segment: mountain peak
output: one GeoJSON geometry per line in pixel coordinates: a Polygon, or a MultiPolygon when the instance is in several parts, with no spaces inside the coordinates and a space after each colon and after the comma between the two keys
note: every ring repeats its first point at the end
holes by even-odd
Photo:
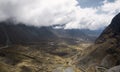
{"type": "Polygon", "coordinates": [[[120,13],[116,15],[112,20],[111,24],[108,26],[115,32],[120,32],[120,13]]]}

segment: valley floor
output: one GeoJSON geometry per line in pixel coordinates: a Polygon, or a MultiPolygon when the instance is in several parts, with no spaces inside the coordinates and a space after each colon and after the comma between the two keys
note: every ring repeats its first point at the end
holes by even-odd
{"type": "Polygon", "coordinates": [[[10,46],[3,48],[0,49],[0,72],[82,72],[79,70],[83,70],[79,68],[78,68],[76,64],[80,57],[84,55],[84,51],[87,47],[91,45],[91,43],[85,43],[74,45],[69,45],[65,43],[58,43],[60,44],[52,42],[50,43],[42,43],[38,45],[16,45],[10,46]]]}

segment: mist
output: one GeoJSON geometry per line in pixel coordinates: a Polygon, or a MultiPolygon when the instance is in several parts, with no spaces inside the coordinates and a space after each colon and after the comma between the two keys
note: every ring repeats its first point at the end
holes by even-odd
{"type": "Polygon", "coordinates": [[[95,30],[103,28],[109,25],[111,20],[115,14],[117,14],[120,10],[119,4],[120,2],[119,0],[117,0],[114,2],[109,2],[106,0],[102,2],[102,5],[95,8],[96,7],[90,7],[82,8],[78,1],[76,0],[62,0],[58,1],[54,0],[19,0],[0,0],[0,21],[12,20],[13,21],[17,23],[23,23],[27,25],[32,25],[40,27],[43,26],[59,25],[63,25],[64,23],[64,29],[86,29],[95,30]],[[113,10],[110,9],[112,8],[113,10]]]}

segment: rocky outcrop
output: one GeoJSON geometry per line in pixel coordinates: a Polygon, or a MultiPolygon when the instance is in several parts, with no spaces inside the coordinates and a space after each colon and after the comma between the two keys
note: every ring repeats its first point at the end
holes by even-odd
{"type": "Polygon", "coordinates": [[[120,72],[120,66],[116,66],[111,68],[106,72],[120,72]]]}

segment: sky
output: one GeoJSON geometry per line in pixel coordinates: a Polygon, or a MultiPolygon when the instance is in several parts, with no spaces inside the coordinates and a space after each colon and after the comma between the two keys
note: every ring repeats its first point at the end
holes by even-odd
{"type": "Polygon", "coordinates": [[[0,21],[12,20],[13,21],[17,24],[18,23],[23,23],[27,25],[33,25],[38,27],[45,26],[49,26],[56,25],[59,26],[55,28],[61,28],[61,26],[65,29],[85,29],[96,30],[103,29],[110,24],[111,21],[114,16],[120,12],[120,0],[0,0],[0,21]]]}

